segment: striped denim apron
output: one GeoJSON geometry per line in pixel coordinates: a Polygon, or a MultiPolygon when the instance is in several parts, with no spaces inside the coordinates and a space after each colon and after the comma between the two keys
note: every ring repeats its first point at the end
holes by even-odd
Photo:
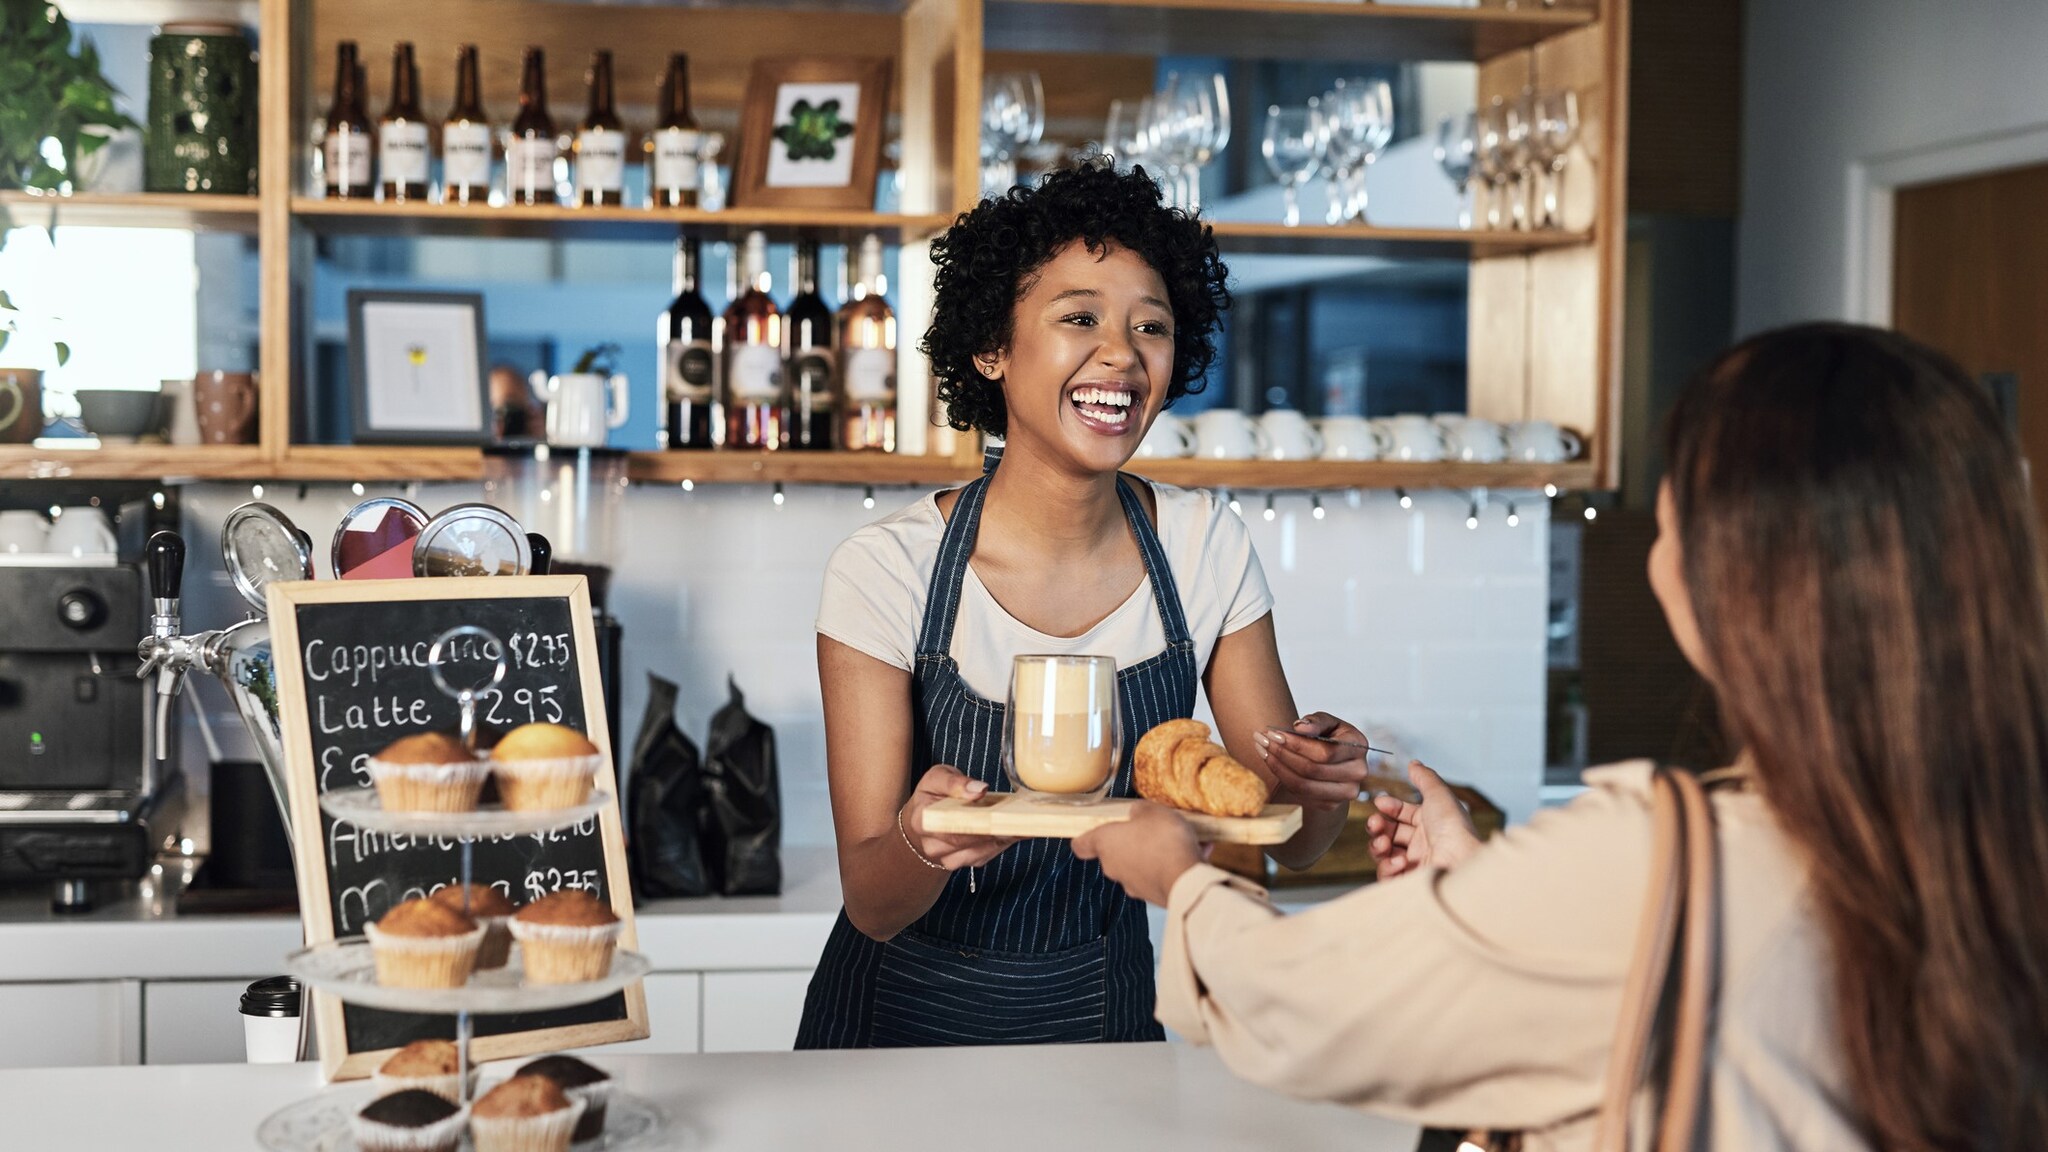
{"type": "MultiPolygon", "coordinates": [[[[1023,839],[971,875],[955,872],[928,913],[884,944],[857,930],[841,910],[809,989],[796,1044],[798,1049],[1161,1040],[1164,1033],[1153,1019],[1154,971],[1144,906],[1104,876],[1098,863],[1076,859],[1066,839],[1023,839]]],[[[964,488],[943,537],[918,644],[914,682],[915,768],[947,763],[996,792],[1011,790],[1000,763],[1005,704],[976,696],[964,683],[949,649],[969,560],[974,548],[988,480],[986,475],[964,488]]],[[[1124,513],[1137,539],[1167,640],[1165,651],[1117,674],[1124,740],[1112,796],[1133,795],[1132,758],[1136,737],[1161,722],[1192,715],[1198,672],[1180,598],[1155,530],[1127,479],[1117,485],[1124,513]]]]}

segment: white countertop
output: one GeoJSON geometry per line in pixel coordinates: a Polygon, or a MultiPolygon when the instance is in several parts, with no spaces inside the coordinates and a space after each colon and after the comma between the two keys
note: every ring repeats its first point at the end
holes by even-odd
{"type": "MultiPolygon", "coordinates": [[[[1211,1051],[1172,1043],[1059,1047],[775,1053],[703,1056],[592,1057],[627,1091],[652,1100],[667,1114],[677,1137],[671,1146],[691,1152],[832,1148],[838,1152],[901,1152],[906,1148],[956,1145],[978,1152],[1129,1152],[1154,1149],[1316,1152],[1412,1152],[1419,1136],[1417,1128],[1331,1106],[1298,1103],[1234,1079],[1211,1051]]],[[[0,1109],[8,1148],[212,1152],[256,1148],[256,1128],[267,1115],[319,1092],[363,1092],[351,1084],[322,1089],[314,1064],[218,1065],[0,1071],[0,1109]]]]}

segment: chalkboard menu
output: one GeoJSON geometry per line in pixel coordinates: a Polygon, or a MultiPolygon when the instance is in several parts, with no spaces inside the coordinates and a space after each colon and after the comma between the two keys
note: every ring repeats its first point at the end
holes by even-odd
{"type": "MultiPolygon", "coordinates": [[[[269,590],[273,657],[290,781],[300,894],[308,944],[355,936],[396,904],[460,881],[462,845],[457,840],[371,832],[332,818],[318,807],[320,792],[371,787],[367,760],[399,737],[427,731],[457,732],[460,706],[435,683],[429,653],[437,639],[464,625],[485,630],[451,637],[440,656],[443,679],[454,687],[487,683],[498,660],[506,664],[503,680],[480,695],[475,709],[483,748],[516,725],[540,720],[581,730],[607,754],[595,785],[616,798],[599,815],[579,825],[549,833],[481,838],[472,847],[472,882],[493,886],[520,906],[556,890],[578,888],[608,902],[625,923],[621,947],[637,946],[586,583],[581,575],[276,583],[269,590]]],[[[643,989],[637,984],[603,1001],[547,1012],[475,1017],[474,1054],[487,1060],[648,1036],[643,989]]],[[[323,1064],[330,1077],[366,1076],[390,1050],[416,1039],[454,1037],[453,1017],[382,1011],[314,996],[323,1064]]]]}

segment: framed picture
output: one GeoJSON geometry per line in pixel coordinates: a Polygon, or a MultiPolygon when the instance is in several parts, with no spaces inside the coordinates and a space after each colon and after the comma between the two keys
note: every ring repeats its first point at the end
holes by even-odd
{"type": "Polygon", "coordinates": [[[480,444],[490,439],[491,415],[485,372],[483,297],[474,293],[433,293],[350,290],[348,296],[352,439],[357,443],[480,444]]]}
{"type": "Polygon", "coordinates": [[[889,95],[892,61],[886,58],[799,59],[771,58],[754,62],[742,111],[740,145],[732,191],[733,204],[740,206],[872,210],[889,95]]]}

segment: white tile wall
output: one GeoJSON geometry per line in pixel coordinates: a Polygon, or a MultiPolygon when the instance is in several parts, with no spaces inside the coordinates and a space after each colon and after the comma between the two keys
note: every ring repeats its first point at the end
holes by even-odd
{"type": "MultiPolygon", "coordinates": [[[[1548,519],[1542,498],[1523,496],[1519,528],[1505,526],[1504,494],[1496,493],[1477,530],[1466,529],[1467,499],[1452,493],[1415,493],[1413,510],[1401,510],[1390,492],[1329,496],[1318,521],[1305,495],[1280,495],[1272,522],[1264,520],[1264,494],[1242,494],[1242,507],[1275,594],[1280,650],[1298,705],[1342,715],[1431,763],[1451,778],[1471,782],[1521,820],[1537,807],[1542,761],[1548,519]]],[[[725,675],[735,676],[752,712],[777,730],[790,843],[829,844],[832,838],[812,627],[823,566],[836,543],[858,526],[914,498],[912,490],[883,490],[873,511],[863,510],[861,490],[792,486],[778,508],[765,487],[705,487],[689,493],[667,486],[633,488],[626,497],[612,609],[626,627],[622,731],[628,744],[639,725],[648,671],[679,682],[684,727],[700,744],[711,713],[723,703],[725,675]]],[[[186,489],[186,519],[193,538],[186,618],[189,627],[215,627],[240,617],[240,605],[218,567],[217,528],[226,511],[251,496],[247,485],[210,484],[186,489]]],[[[314,536],[324,574],[326,544],[340,515],[357,500],[344,485],[269,485],[265,496],[314,536]]],[[[413,497],[431,511],[480,496],[472,485],[428,485],[413,497]]],[[[219,692],[207,692],[221,734],[249,755],[219,692]]]]}

